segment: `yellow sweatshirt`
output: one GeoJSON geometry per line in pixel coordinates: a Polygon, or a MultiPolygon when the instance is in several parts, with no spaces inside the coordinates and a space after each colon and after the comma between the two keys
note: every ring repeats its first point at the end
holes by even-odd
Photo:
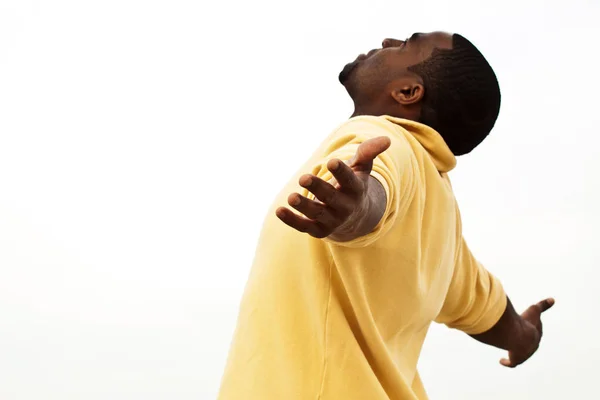
{"type": "Polygon", "coordinates": [[[427,398],[416,368],[422,345],[431,322],[435,321],[471,334],[483,333],[498,321],[506,306],[506,297],[500,283],[473,257],[462,236],[460,215],[447,174],[456,164],[456,159],[439,134],[427,126],[411,121],[389,117],[360,116],[350,119],[331,134],[279,194],[265,220],[252,269],[241,304],[238,320],[220,390],[219,400],[402,400],[427,398]],[[312,173],[326,180],[332,178],[325,165],[330,158],[348,160],[353,157],[359,144],[370,138],[382,135],[391,137],[391,147],[375,159],[372,175],[382,183],[387,193],[387,205],[384,217],[372,233],[350,242],[342,243],[316,239],[286,226],[275,215],[276,208],[286,204],[287,195],[295,191],[307,196],[307,191],[298,185],[298,178],[305,173],[312,173]]]}

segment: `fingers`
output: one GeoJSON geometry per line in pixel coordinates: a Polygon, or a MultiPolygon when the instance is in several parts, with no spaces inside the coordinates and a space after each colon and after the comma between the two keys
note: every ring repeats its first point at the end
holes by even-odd
{"type": "Polygon", "coordinates": [[[351,211],[352,206],[349,202],[349,199],[342,192],[338,191],[335,187],[319,178],[311,175],[303,175],[299,181],[300,185],[310,191],[319,200],[329,207],[341,213],[347,213],[351,211]]]}
{"type": "Polygon", "coordinates": [[[525,362],[525,360],[522,360],[518,361],[513,359],[507,358],[503,358],[500,360],[500,364],[505,367],[510,368],[515,368],[525,362]]]}
{"type": "Polygon", "coordinates": [[[544,300],[543,300],[536,304],[536,307],[539,308],[541,314],[542,313],[546,311],[552,307],[555,303],[555,301],[553,298],[549,298],[544,300]]]}
{"type": "Polygon", "coordinates": [[[295,193],[289,196],[288,203],[295,209],[304,215],[298,215],[286,207],[281,207],[276,210],[277,217],[289,226],[301,232],[307,233],[314,237],[321,238],[326,237],[349,221],[352,215],[358,215],[365,201],[364,195],[366,183],[364,173],[370,173],[373,165],[373,159],[390,146],[391,141],[388,137],[382,136],[365,141],[359,145],[351,167],[337,159],[330,160],[327,165],[328,169],[332,173],[336,187],[313,175],[303,175],[299,181],[300,185],[312,193],[321,203],[314,201],[295,193]],[[364,174],[359,176],[356,172],[361,172],[364,174]]]}
{"type": "Polygon", "coordinates": [[[327,168],[333,175],[336,181],[340,186],[341,190],[353,195],[360,195],[364,189],[364,183],[354,172],[348,165],[337,159],[332,159],[327,164],[327,168]]]}
{"type": "Polygon", "coordinates": [[[316,238],[324,238],[329,234],[319,222],[311,220],[301,216],[294,213],[290,210],[284,207],[281,207],[276,210],[276,214],[279,219],[286,224],[292,228],[304,233],[307,233],[312,236],[316,238]]]}
{"type": "Polygon", "coordinates": [[[324,204],[309,199],[297,193],[293,193],[288,198],[288,204],[308,218],[314,220],[315,220],[328,227],[333,226],[336,222],[336,217],[332,214],[331,209],[324,204]]]}
{"type": "Polygon", "coordinates": [[[281,220],[289,226],[303,233],[307,233],[316,238],[322,238],[328,236],[339,224],[338,215],[334,213],[333,209],[322,203],[307,198],[297,193],[292,193],[288,198],[288,204],[305,216],[299,215],[284,207],[277,208],[276,214],[281,220]]]}
{"type": "Polygon", "coordinates": [[[509,359],[503,358],[500,360],[500,364],[506,367],[511,368],[515,368],[516,366],[516,365],[512,363],[509,359]]]}
{"type": "Polygon", "coordinates": [[[380,154],[389,148],[391,144],[390,138],[386,136],[380,136],[368,140],[364,142],[358,147],[357,152],[350,166],[358,170],[366,172],[370,172],[372,167],[373,160],[380,154]]]}
{"type": "Polygon", "coordinates": [[[510,354],[512,353],[510,351],[509,354],[508,358],[503,358],[500,360],[500,364],[505,367],[511,368],[515,368],[520,365],[524,363],[529,357],[529,356],[522,358],[524,357],[519,357],[514,354],[510,354]]]}

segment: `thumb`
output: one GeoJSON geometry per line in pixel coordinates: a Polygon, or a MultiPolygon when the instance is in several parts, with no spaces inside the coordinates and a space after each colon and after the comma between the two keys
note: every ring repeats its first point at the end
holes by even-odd
{"type": "Polygon", "coordinates": [[[373,160],[380,154],[389,148],[391,144],[390,138],[386,136],[380,136],[368,140],[360,144],[358,148],[355,156],[350,163],[350,167],[359,167],[358,169],[366,172],[370,172],[373,160]]]}
{"type": "Polygon", "coordinates": [[[555,302],[554,298],[550,298],[543,300],[536,304],[536,306],[540,311],[540,313],[542,313],[546,311],[552,307],[555,303],[555,302]]]}
{"type": "Polygon", "coordinates": [[[537,303],[529,307],[521,316],[525,319],[529,321],[540,320],[541,314],[551,308],[554,304],[554,298],[548,298],[537,303]]]}

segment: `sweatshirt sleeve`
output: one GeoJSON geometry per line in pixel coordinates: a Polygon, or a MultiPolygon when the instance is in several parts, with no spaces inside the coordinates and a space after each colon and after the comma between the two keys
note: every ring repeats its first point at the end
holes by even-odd
{"type": "Polygon", "coordinates": [[[451,328],[460,330],[468,334],[479,334],[491,329],[498,321],[502,315],[507,305],[506,295],[499,280],[484,268],[484,266],[475,259],[463,238],[459,246],[454,272],[442,309],[435,321],[444,324],[451,328]]]}

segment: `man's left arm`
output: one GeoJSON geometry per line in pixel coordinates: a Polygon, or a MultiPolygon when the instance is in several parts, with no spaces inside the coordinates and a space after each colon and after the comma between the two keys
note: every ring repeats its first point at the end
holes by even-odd
{"type": "Polygon", "coordinates": [[[514,367],[526,361],[538,348],[542,334],[541,313],[550,308],[554,303],[554,299],[548,299],[532,306],[519,316],[516,312],[498,279],[494,276],[480,263],[474,258],[463,237],[459,248],[457,260],[451,283],[443,307],[435,321],[445,324],[451,328],[461,330],[480,342],[508,351],[509,359],[502,359],[501,364],[508,367],[514,367]]]}

